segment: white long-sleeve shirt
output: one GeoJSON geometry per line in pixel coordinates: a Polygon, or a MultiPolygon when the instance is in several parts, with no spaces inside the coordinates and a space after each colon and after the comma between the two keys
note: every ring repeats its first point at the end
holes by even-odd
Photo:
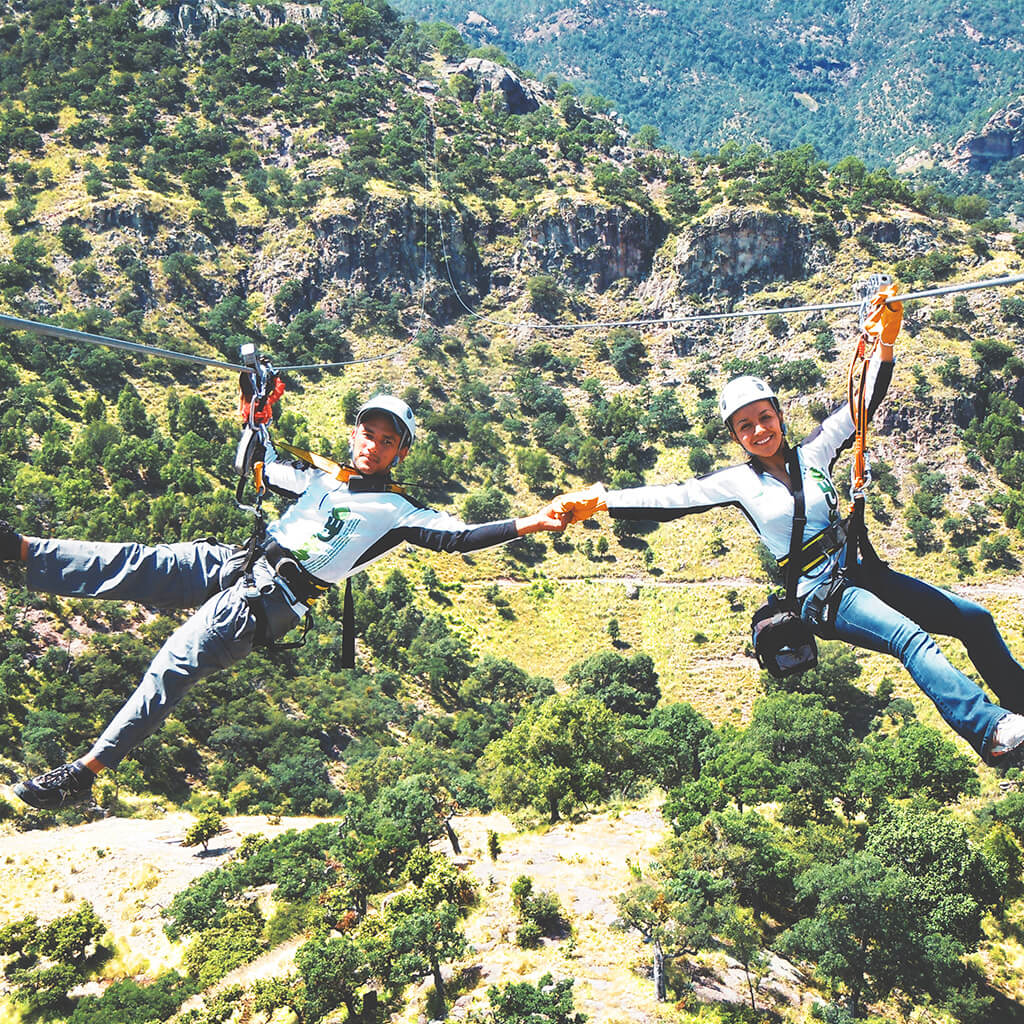
{"type": "Polygon", "coordinates": [[[385,475],[370,477],[354,476],[344,483],[319,469],[278,461],[276,451],[268,443],[264,459],[264,475],[269,489],[294,501],[287,510],[266,528],[270,538],[289,551],[304,570],[320,581],[334,584],[356,573],[403,542],[439,551],[468,552],[508,542],[517,536],[514,519],[469,526],[454,516],[415,504],[407,495],[386,489],[390,479],[385,475]]]}
{"type": "MultiPolygon", "coordinates": [[[[788,487],[752,461],[729,467],[678,484],[632,488],[607,492],[608,513],[614,518],[666,521],[718,507],[733,506],[740,509],[777,560],[789,555],[794,513],[793,495],[788,487]]],[[[840,520],[839,497],[830,474],[839,453],[849,446],[856,430],[848,405],[844,403],[797,447],[804,493],[807,521],[804,531],[804,544],[840,520]]],[[[873,413],[888,388],[893,363],[880,363],[875,357],[870,365],[866,386],[869,413],[873,413]]],[[[799,577],[797,592],[801,597],[829,578],[842,554],[837,550],[799,577]]]]}

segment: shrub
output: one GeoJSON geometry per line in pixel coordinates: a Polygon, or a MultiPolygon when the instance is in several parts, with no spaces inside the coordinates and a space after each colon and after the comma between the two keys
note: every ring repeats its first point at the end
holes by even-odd
{"type": "Polygon", "coordinates": [[[542,274],[531,277],[527,282],[527,289],[530,299],[531,308],[540,315],[552,320],[556,317],[564,302],[564,293],[555,280],[549,275],[542,274]]]}
{"type": "Polygon", "coordinates": [[[629,328],[616,328],[609,334],[609,356],[611,364],[621,378],[630,382],[637,382],[647,370],[646,349],[642,339],[638,332],[629,328]]]}
{"type": "Polygon", "coordinates": [[[487,487],[469,494],[463,503],[462,514],[465,521],[469,523],[480,523],[509,518],[510,512],[510,506],[509,501],[505,494],[496,487],[487,487]]]}

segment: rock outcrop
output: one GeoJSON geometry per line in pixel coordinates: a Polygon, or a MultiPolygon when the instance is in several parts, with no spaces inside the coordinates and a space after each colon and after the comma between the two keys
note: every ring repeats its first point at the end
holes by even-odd
{"type": "Polygon", "coordinates": [[[140,26],[152,30],[168,29],[190,40],[197,39],[202,33],[216,28],[228,18],[250,18],[268,27],[277,26],[288,22],[302,24],[321,19],[323,15],[323,5],[288,3],[255,5],[227,3],[222,0],[195,0],[195,2],[172,3],[157,9],[144,12],[140,19],[140,26]]]}
{"type": "Polygon", "coordinates": [[[638,283],[650,273],[655,253],[666,237],[666,227],[658,216],[616,207],[609,208],[562,200],[554,212],[533,217],[526,228],[521,264],[531,264],[547,272],[569,280],[577,287],[602,291],[615,281],[623,279],[638,283]]]}
{"type": "MultiPolygon", "coordinates": [[[[247,287],[271,298],[286,281],[299,281],[308,306],[323,301],[327,312],[338,298],[364,293],[377,301],[386,301],[399,294],[410,302],[422,287],[424,271],[424,209],[410,201],[373,198],[357,212],[310,219],[304,243],[285,246],[255,246],[254,260],[248,272],[247,287]]],[[[476,302],[489,288],[488,278],[474,244],[474,225],[461,220],[456,213],[444,217],[445,245],[450,273],[464,296],[476,302]]],[[[431,229],[426,257],[428,282],[446,281],[448,277],[431,229]]],[[[457,315],[457,300],[446,287],[431,312],[441,317],[457,315]]]]}
{"type": "Polygon", "coordinates": [[[968,134],[959,140],[947,165],[959,173],[974,172],[988,173],[994,164],[1024,155],[1024,96],[992,116],[980,132],[968,134]]]}
{"type": "Polygon", "coordinates": [[[667,265],[659,271],[674,278],[678,292],[702,295],[707,294],[735,296],[764,286],[774,281],[798,280],[805,275],[805,256],[811,248],[810,228],[791,215],[757,210],[741,209],[720,211],[683,232],[679,237],[667,265]]]}
{"type": "Polygon", "coordinates": [[[447,64],[444,70],[447,76],[462,75],[475,85],[474,95],[487,92],[503,92],[508,112],[517,116],[539,110],[541,97],[535,83],[527,81],[506,68],[492,61],[480,58],[468,58],[456,65],[447,64]]]}

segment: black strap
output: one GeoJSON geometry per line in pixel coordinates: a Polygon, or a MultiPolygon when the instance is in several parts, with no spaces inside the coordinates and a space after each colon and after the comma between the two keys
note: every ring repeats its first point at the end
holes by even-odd
{"type": "Polygon", "coordinates": [[[343,603],[342,630],[342,650],[341,667],[350,669],[355,667],[355,629],[354,610],[352,594],[351,578],[347,578],[343,603]]]}
{"type": "Polygon", "coordinates": [[[248,586],[254,586],[254,566],[256,561],[260,556],[265,533],[265,521],[261,513],[257,512],[254,518],[253,530],[246,546],[246,558],[242,568],[242,573],[248,586]]]}
{"type": "Polygon", "coordinates": [[[878,555],[868,538],[865,518],[865,501],[863,497],[859,497],[854,500],[852,511],[847,521],[847,538],[845,564],[848,570],[856,566],[859,560],[871,564],[881,564],[882,560],[878,555]]]}
{"type": "Polygon", "coordinates": [[[307,609],[303,621],[303,630],[300,636],[297,640],[286,642],[282,642],[271,640],[268,635],[267,641],[263,645],[266,649],[279,651],[295,649],[301,647],[305,644],[307,637],[313,623],[313,618],[311,610],[307,609]]]}
{"type": "MultiPolygon", "coordinates": [[[[801,555],[801,574],[807,573],[833,554],[846,546],[847,535],[844,523],[833,523],[802,544],[801,555]]],[[[790,562],[788,554],[777,561],[778,568],[783,574],[787,573],[790,562]]]]}
{"type": "Polygon", "coordinates": [[[794,504],[794,511],[786,578],[786,605],[795,609],[797,587],[801,569],[800,555],[803,542],[803,535],[806,524],[806,514],[802,476],[799,463],[798,449],[794,446],[789,448],[787,455],[787,467],[794,504]]]}
{"type": "Polygon", "coordinates": [[[317,578],[307,571],[295,558],[291,551],[285,548],[273,539],[268,539],[263,546],[262,552],[277,575],[281,577],[298,600],[307,603],[317,599],[330,589],[330,584],[317,578]]]}

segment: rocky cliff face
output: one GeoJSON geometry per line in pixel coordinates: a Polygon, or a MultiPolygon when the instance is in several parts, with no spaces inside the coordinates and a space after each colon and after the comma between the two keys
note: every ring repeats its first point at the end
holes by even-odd
{"type": "Polygon", "coordinates": [[[796,280],[805,275],[805,265],[812,242],[810,228],[791,215],[749,209],[723,210],[687,229],[679,236],[671,253],[662,265],[656,268],[656,274],[671,277],[679,294],[735,296],[778,280],[796,280]]]}
{"type": "Polygon", "coordinates": [[[203,32],[217,28],[224,21],[231,18],[250,18],[268,27],[277,26],[289,22],[302,24],[321,19],[323,15],[323,5],[290,3],[270,4],[242,4],[226,3],[219,0],[197,0],[191,3],[187,2],[166,4],[157,9],[144,12],[140,19],[140,25],[144,28],[154,30],[168,29],[190,40],[197,39],[203,32]]]}
{"type": "Polygon", "coordinates": [[[626,279],[636,284],[650,273],[655,253],[666,237],[666,227],[659,217],[624,208],[608,208],[566,201],[560,201],[554,212],[533,218],[527,225],[524,242],[518,262],[520,269],[528,269],[532,266],[567,279],[576,287],[603,291],[615,280],[626,279]]]}
{"type": "Polygon", "coordinates": [[[952,170],[962,173],[973,171],[986,173],[997,163],[1024,155],[1024,95],[1016,101],[994,115],[978,133],[966,135],[956,145],[948,163],[952,170]]]}
{"type": "MultiPolygon", "coordinates": [[[[423,285],[425,261],[428,282],[448,281],[433,214],[425,226],[423,208],[412,201],[374,197],[356,212],[311,218],[302,228],[302,236],[284,245],[271,244],[281,231],[280,225],[270,225],[258,237],[244,243],[253,258],[246,273],[246,288],[270,298],[288,281],[299,281],[308,306],[320,303],[327,313],[332,313],[341,299],[364,293],[377,301],[387,301],[398,295],[405,303],[413,302],[423,285]],[[425,227],[427,251],[423,248],[425,227]]],[[[476,301],[489,290],[488,273],[476,248],[475,224],[450,211],[443,216],[444,238],[448,267],[462,295],[476,301]]],[[[432,314],[441,318],[457,315],[460,306],[448,287],[443,289],[435,302],[427,303],[432,314]]]]}

